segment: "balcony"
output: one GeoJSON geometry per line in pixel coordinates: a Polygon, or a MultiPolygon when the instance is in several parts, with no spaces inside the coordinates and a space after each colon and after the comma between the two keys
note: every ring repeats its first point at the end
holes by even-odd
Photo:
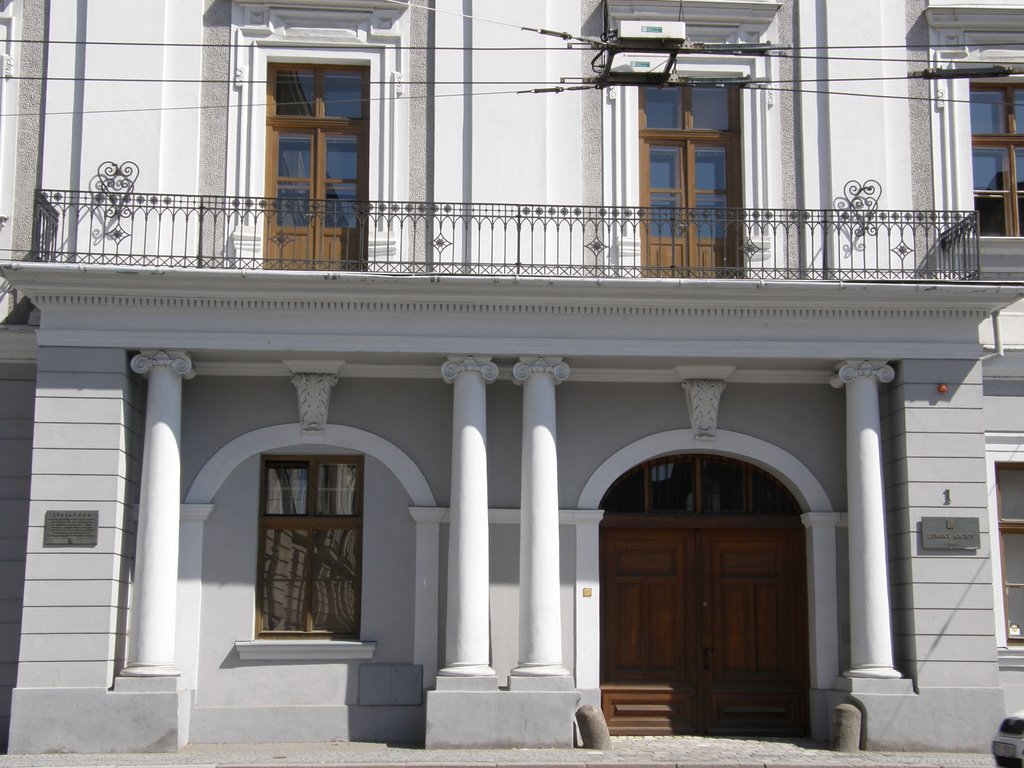
{"type": "Polygon", "coordinates": [[[848,207],[822,210],[601,207],[564,205],[368,202],[124,193],[104,189],[99,191],[36,191],[33,247],[29,257],[37,261],[172,269],[317,270],[395,275],[448,275],[452,276],[719,279],[851,281],[970,281],[979,277],[978,235],[974,212],[894,211],[848,207]]]}

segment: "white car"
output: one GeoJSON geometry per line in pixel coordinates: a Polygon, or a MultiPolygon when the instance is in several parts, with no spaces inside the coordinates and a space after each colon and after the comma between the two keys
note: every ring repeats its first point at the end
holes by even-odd
{"type": "Polygon", "coordinates": [[[996,765],[1005,768],[1024,768],[1024,712],[1019,712],[1005,718],[1000,725],[999,729],[992,742],[992,751],[995,758],[996,765]]]}

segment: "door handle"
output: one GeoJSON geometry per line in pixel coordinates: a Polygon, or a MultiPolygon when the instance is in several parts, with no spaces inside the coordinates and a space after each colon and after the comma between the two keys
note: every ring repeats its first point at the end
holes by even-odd
{"type": "Polygon", "coordinates": [[[710,672],[711,660],[714,654],[713,651],[709,648],[703,648],[703,672],[710,672]]]}

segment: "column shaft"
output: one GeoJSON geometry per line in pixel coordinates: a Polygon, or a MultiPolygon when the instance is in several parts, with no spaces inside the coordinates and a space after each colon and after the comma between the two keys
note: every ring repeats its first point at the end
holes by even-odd
{"type": "Polygon", "coordinates": [[[838,374],[839,385],[846,384],[848,518],[851,642],[851,669],[843,673],[849,677],[894,678],[901,676],[893,667],[892,639],[888,583],[883,480],[881,458],[880,417],[878,398],[878,380],[891,381],[894,373],[889,366],[870,363],[851,363],[842,367],[838,374]]]}
{"type": "Polygon", "coordinates": [[[191,371],[191,361],[185,356],[169,356],[165,352],[150,356],[138,356],[132,360],[132,369],[139,373],[149,373],[144,446],[132,600],[131,625],[127,664],[122,674],[129,676],[179,675],[175,664],[175,620],[177,596],[180,513],[180,435],[182,374],[191,371]]]}
{"type": "Polygon", "coordinates": [[[445,379],[454,383],[451,501],[450,506],[445,667],[438,674],[449,676],[495,675],[489,664],[489,512],[487,478],[486,429],[486,383],[496,378],[497,370],[493,363],[476,361],[469,357],[461,362],[451,361],[442,368],[445,379]]]}
{"type": "Polygon", "coordinates": [[[512,671],[512,675],[562,676],[570,674],[562,665],[559,546],[559,521],[555,391],[556,382],[568,377],[568,367],[562,363],[539,360],[529,364],[519,363],[513,375],[523,383],[523,410],[521,500],[519,665],[512,671]]]}

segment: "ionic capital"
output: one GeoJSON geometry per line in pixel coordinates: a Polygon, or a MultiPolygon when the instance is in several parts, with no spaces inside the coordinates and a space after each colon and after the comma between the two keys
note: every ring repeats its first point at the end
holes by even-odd
{"type": "Polygon", "coordinates": [[[551,375],[556,385],[566,380],[570,374],[570,369],[568,365],[559,359],[531,358],[522,360],[515,364],[512,370],[513,381],[522,385],[532,374],[547,374],[551,375]]]}
{"type": "Polygon", "coordinates": [[[130,362],[131,370],[138,374],[145,375],[155,368],[168,368],[186,379],[191,379],[195,374],[190,356],[183,352],[168,352],[160,349],[159,351],[149,351],[135,355],[130,362]]]}
{"type": "Polygon", "coordinates": [[[472,356],[450,358],[441,366],[441,373],[443,380],[447,383],[453,383],[459,374],[467,372],[478,373],[486,383],[491,383],[497,379],[498,373],[498,367],[488,358],[476,358],[472,356]]]}
{"type": "Polygon", "coordinates": [[[848,361],[837,366],[833,376],[830,380],[830,384],[837,389],[851,383],[859,378],[869,378],[881,383],[891,383],[895,377],[894,369],[886,363],[878,361],[848,361]]]}

